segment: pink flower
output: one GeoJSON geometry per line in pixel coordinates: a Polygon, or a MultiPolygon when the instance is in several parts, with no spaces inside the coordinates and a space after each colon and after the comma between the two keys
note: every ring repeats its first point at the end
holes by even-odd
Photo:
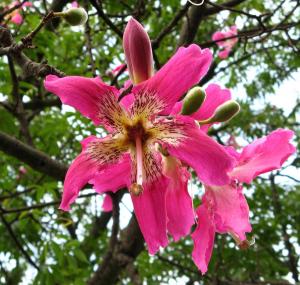
{"type": "Polygon", "coordinates": [[[223,185],[231,182],[227,173],[233,168],[234,159],[228,154],[224,148],[208,136],[195,123],[194,119],[180,115],[168,116],[176,103],[184,94],[206,74],[212,59],[212,53],[207,49],[202,50],[196,44],[185,48],[180,48],[175,54],[157,73],[153,74],[150,41],[148,36],[140,24],[132,18],[125,29],[123,42],[128,69],[134,85],[129,95],[120,100],[120,91],[114,87],[107,85],[99,78],[87,78],[76,76],[70,76],[62,78],[52,75],[46,77],[45,88],[59,96],[63,103],[72,106],[95,123],[105,126],[109,134],[103,138],[91,136],[82,141],[82,151],[71,164],[65,179],[63,196],[60,208],[67,211],[75,200],[81,188],[88,183],[92,184],[97,192],[102,193],[109,191],[115,192],[124,186],[129,188],[136,216],[150,253],[154,254],[159,248],[168,244],[167,231],[177,240],[189,233],[194,217],[191,198],[187,191],[187,182],[189,175],[184,165],[189,165],[195,170],[200,180],[207,185],[223,185]]]}
{"type": "MultiPolygon", "coordinates": [[[[24,2],[20,7],[12,11],[10,14],[6,15],[6,17],[5,18],[10,20],[12,22],[18,25],[22,24],[23,20],[23,18],[20,12],[23,8],[24,7],[32,7],[32,3],[28,1],[26,2],[24,2]]],[[[6,8],[10,9],[17,5],[21,4],[20,3],[19,1],[15,1],[13,2],[6,8]]]]}
{"type": "Polygon", "coordinates": [[[220,31],[218,31],[213,34],[212,39],[213,41],[217,41],[216,44],[224,50],[219,51],[218,56],[222,59],[226,59],[229,55],[231,51],[234,46],[238,41],[238,38],[233,36],[236,36],[237,34],[237,28],[236,26],[232,26],[228,29],[230,30],[220,31]],[[232,36],[233,38],[222,41],[219,41],[225,38],[230,38],[232,36]]]}
{"type": "Polygon", "coordinates": [[[19,173],[23,175],[27,173],[28,172],[26,168],[24,166],[20,166],[19,169],[19,173]]]}
{"type": "Polygon", "coordinates": [[[247,202],[243,194],[241,183],[250,183],[253,179],[259,175],[281,167],[284,162],[289,156],[295,152],[295,147],[289,142],[293,136],[293,132],[289,130],[278,129],[267,136],[257,140],[245,147],[241,153],[237,153],[233,148],[228,148],[228,152],[237,160],[234,169],[229,173],[232,178],[231,183],[223,186],[205,186],[205,193],[202,199],[202,203],[197,210],[198,220],[198,224],[192,236],[194,241],[193,260],[203,274],[207,271],[207,267],[212,253],[215,233],[228,233],[233,237],[239,246],[245,246],[248,242],[246,239],[246,233],[251,231],[251,226],[249,220],[249,210],[247,202]]]}
{"type": "Polygon", "coordinates": [[[16,177],[17,180],[21,179],[24,175],[26,175],[28,171],[24,166],[20,166],[18,170],[18,173],[16,177]]]}

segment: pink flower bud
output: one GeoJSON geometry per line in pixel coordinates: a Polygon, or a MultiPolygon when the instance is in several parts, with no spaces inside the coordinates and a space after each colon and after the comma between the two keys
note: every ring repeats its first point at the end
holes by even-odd
{"type": "Polygon", "coordinates": [[[130,76],[133,83],[137,84],[150,78],[153,74],[153,59],[152,54],[151,43],[148,35],[141,24],[133,18],[131,18],[128,23],[125,29],[123,37],[123,46],[126,60],[130,76]]]}

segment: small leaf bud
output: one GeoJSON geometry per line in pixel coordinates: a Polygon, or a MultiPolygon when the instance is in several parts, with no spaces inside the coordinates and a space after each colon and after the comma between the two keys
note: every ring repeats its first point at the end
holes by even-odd
{"type": "Polygon", "coordinates": [[[205,99],[206,95],[205,90],[202,88],[197,86],[188,91],[188,92],[183,101],[183,103],[181,113],[183,115],[190,115],[196,112],[201,106],[205,99]]]}

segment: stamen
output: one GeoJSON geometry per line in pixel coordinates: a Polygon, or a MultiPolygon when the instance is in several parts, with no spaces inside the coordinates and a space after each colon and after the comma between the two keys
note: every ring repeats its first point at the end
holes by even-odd
{"type": "Polygon", "coordinates": [[[230,231],[229,233],[235,241],[237,245],[241,250],[245,250],[249,248],[254,245],[255,241],[255,240],[253,237],[251,240],[247,240],[247,239],[242,241],[236,234],[230,231]]]}
{"type": "Polygon", "coordinates": [[[137,170],[137,174],[136,181],[138,185],[142,185],[143,181],[143,153],[142,144],[140,136],[136,136],[136,152],[137,170]]]}

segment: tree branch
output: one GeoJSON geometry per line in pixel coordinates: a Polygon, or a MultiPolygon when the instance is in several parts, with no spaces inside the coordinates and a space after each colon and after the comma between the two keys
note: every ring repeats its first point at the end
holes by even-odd
{"type": "Polygon", "coordinates": [[[178,47],[183,46],[185,46],[192,43],[195,37],[199,27],[200,23],[203,18],[217,13],[225,8],[229,7],[233,7],[245,1],[246,0],[232,0],[222,4],[223,7],[216,7],[206,8],[205,5],[199,6],[191,6],[188,10],[187,16],[185,21],[184,22],[180,32],[180,37],[178,43],[178,47]]]}
{"type": "Polygon", "coordinates": [[[38,77],[44,77],[49,74],[53,74],[62,77],[66,75],[61,71],[45,63],[38,63],[33,61],[27,57],[24,53],[19,50],[15,48],[16,43],[15,43],[11,34],[9,30],[0,26],[0,41],[2,48],[0,46],[0,54],[10,54],[15,61],[21,68],[23,72],[25,77],[29,77],[33,76],[38,77]]]}
{"type": "Polygon", "coordinates": [[[59,162],[56,161],[47,155],[40,151],[35,149],[12,137],[0,131],[0,149],[7,154],[12,156],[26,163],[34,169],[40,172],[48,175],[52,177],[57,180],[64,180],[65,175],[67,170],[67,167],[59,162]]]}
{"type": "Polygon", "coordinates": [[[144,241],[137,222],[135,216],[133,216],[130,221],[128,226],[121,233],[121,239],[118,245],[117,249],[110,258],[104,258],[104,259],[101,265],[96,271],[92,277],[87,284],[90,285],[102,285],[115,284],[121,271],[125,269],[127,265],[135,259],[144,248],[144,241]]]}

